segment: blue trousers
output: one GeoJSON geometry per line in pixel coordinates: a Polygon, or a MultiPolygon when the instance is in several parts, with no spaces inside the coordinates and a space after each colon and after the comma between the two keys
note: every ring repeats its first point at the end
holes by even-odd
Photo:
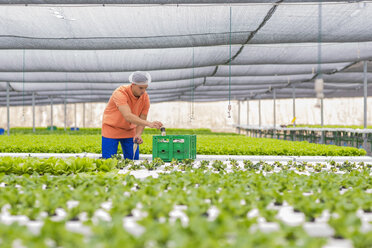
{"type": "MultiPolygon", "coordinates": [[[[118,145],[120,141],[120,143],[123,151],[124,159],[133,159],[133,147],[134,141],[133,143],[133,138],[116,139],[108,138],[102,136],[102,157],[106,159],[111,157],[113,155],[117,154],[118,145]]],[[[134,160],[138,160],[139,158],[139,145],[135,153],[134,160]]]]}

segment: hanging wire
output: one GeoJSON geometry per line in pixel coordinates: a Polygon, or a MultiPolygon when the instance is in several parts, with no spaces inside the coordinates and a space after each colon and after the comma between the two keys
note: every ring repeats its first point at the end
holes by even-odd
{"type": "Polygon", "coordinates": [[[321,49],[322,35],[322,0],[319,0],[318,11],[318,46],[318,78],[320,78],[322,77],[321,68],[321,57],[322,53],[321,49]]]}
{"type": "Polygon", "coordinates": [[[315,90],[317,98],[317,102],[315,106],[316,107],[321,107],[321,102],[320,102],[324,97],[324,82],[322,76],[321,67],[322,47],[322,0],[319,0],[318,9],[318,60],[317,77],[315,80],[315,90]]]}
{"type": "Polygon", "coordinates": [[[193,46],[192,58],[193,62],[192,73],[192,107],[191,118],[194,119],[194,104],[195,96],[194,98],[195,86],[195,59],[194,52],[194,48],[193,46]]]}
{"type": "Polygon", "coordinates": [[[232,22],[232,8],[230,4],[230,12],[229,19],[230,23],[229,34],[229,84],[228,101],[229,101],[228,108],[228,118],[231,118],[231,40],[232,22]]]}
{"type": "Polygon", "coordinates": [[[194,118],[194,94],[195,88],[194,75],[195,77],[194,71],[195,67],[194,50],[194,46],[192,49],[192,80],[190,82],[190,115],[190,123],[194,118]]]}
{"type": "Polygon", "coordinates": [[[189,121],[191,124],[192,120],[192,80],[190,80],[190,98],[189,111],[190,115],[189,116],[189,121]]]}
{"type": "Polygon", "coordinates": [[[67,82],[67,73],[65,73],[65,87],[64,102],[64,119],[65,117],[64,122],[64,131],[68,130],[67,129],[67,115],[66,111],[67,113],[66,107],[67,109],[67,87],[68,89],[67,82]]]}
{"type": "Polygon", "coordinates": [[[23,49],[23,61],[22,78],[23,89],[22,92],[22,120],[24,123],[25,119],[25,49],[23,49]]]}

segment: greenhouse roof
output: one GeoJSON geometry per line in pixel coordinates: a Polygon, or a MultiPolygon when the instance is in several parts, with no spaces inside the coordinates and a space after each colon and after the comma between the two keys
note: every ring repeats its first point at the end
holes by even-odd
{"type": "MultiPolygon", "coordinates": [[[[260,99],[272,98],[275,88],[276,98],[291,98],[294,90],[297,97],[315,97],[314,80],[320,76],[324,79],[324,97],[346,97],[363,96],[363,83],[365,79],[372,83],[372,65],[367,61],[372,60],[372,1],[329,1],[320,3],[312,1],[232,1],[227,4],[222,1],[144,1],[113,1],[81,0],[76,1],[40,0],[9,1],[0,0],[0,106],[6,106],[7,83],[10,84],[10,105],[30,105],[34,94],[36,104],[49,104],[52,97],[54,103],[95,102],[107,102],[114,89],[123,84],[127,84],[130,73],[137,70],[148,71],[153,78],[148,90],[152,102],[183,101],[206,101],[260,99]],[[367,73],[363,73],[364,60],[368,62],[367,73]]],[[[372,87],[368,87],[368,95],[372,95],[372,87]]]]}

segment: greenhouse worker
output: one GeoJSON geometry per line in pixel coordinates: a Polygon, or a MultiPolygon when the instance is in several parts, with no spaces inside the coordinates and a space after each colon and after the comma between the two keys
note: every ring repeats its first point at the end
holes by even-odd
{"type": "Polygon", "coordinates": [[[146,90],[151,80],[150,74],[146,72],[136,71],[129,76],[130,85],[123,85],[117,88],[113,93],[103,113],[102,128],[102,158],[109,158],[113,155],[117,154],[118,144],[120,141],[123,152],[124,158],[139,160],[139,149],[138,147],[133,157],[134,143],[141,144],[143,143],[141,136],[145,126],[152,128],[160,129],[163,126],[161,122],[157,121],[150,122],[146,120],[150,105],[149,97],[146,90]]]}

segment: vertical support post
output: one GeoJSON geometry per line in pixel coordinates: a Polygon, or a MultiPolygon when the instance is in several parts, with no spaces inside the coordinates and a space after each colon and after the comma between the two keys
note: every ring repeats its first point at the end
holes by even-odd
{"type": "Polygon", "coordinates": [[[296,115],[296,97],[295,86],[294,84],[292,85],[293,93],[292,91],[293,95],[292,93],[293,97],[293,118],[294,122],[293,123],[293,127],[297,126],[296,125],[295,123],[297,122],[295,121],[296,115]]]}
{"type": "MultiPolygon", "coordinates": [[[[317,69],[318,79],[321,79],[322,77],[321,69],[322,49],[322,1],[319,1],[318,10],[318,67],[317,69]]],[[[323,119],[324,115],[323,114],[324,110],[324,106],[323,101],[324,96],[322,96],[320,100],[321,102],[321,126],[322,130],[321,135],[321,143],[324,144],[325,142],[325,137],[323,129],[324,124],[323,119]]],[[[322,93],[323,95],[323,91],[322,89],[322,93]]]]}
{"type": "Polygon", "coordinates": [[[259,127],[261,127],[261,100],[260,98],[258,103],[259,117],[259,127]]]}
{"type": "Polygon", "coordinates": [[[50,99],[51,101],[51,130],[53,133],[53,99],[52,95],[50,99]]]}
{"type": "Polygon", "coordinates": [[[247,98],[247,125],[248,127],[250,123],[249,120],[249,101],[247,98]]]}
{"type": "Polygon", "coordinates": [[[6,91],[7,95],[6,99],[7,105],[7,134],[9,137],[10,133],[10,98],[9,94],[10,88],[10,84],[11,83],[7,82],[7,87],[6,91]]]}
{"type": "Polygon", "coordinates": [[[274,87],[273,92],[273,124],[274,122],[273,127],[274,125],[273,130],[273,138],[277,138],[276,133],[276,90],[274,87]]]}
{"type": "Polygon", "coordinates": [[[36,129],[35,131],[35,92],[33,92],[32,95],[32,108],[33,124],[33,131],[35,134],[36,129]]]}
{"type": "Polygon", "coordinates": [[[85,129],[85,103],[83,103],[83,126],[85,129]]]}
{"type": "MultiPolygon", "coordinates": [[[[364,61],[363,69],[364,79],[364,129],[367,129],[367,104],[368,90],[367,86],[368,88],[367,82],[368,84],[367,73],[367,61],[364,61]]],[[[366,151],[368,151],[367,146],[367,133],[364,133],[363,138],[363,146],[366,151]]]]}
{"type": "Polygon", "coordinates": [[[259,99],[259,129],[260,127],[259,136],[261,137],[262,136],[261,123],[261,99],[259,99]]]}
{"type": "Polygon", "coordinates": [[[247,127],[248,125],[247,130],[247,136],[249,133],[249,99],[247,99],[247,127]]]}
{"type": "Polygon", "coordinates": [[[76,103],[74,103],[74,110],[75,124],[75,129],[73,130],[77,131],[77,112],[76,103]]]}
{"type": "Polygon", "coordinates": [[[93,105],[94,104],[90,103],[90,119],[89,124],[90,122],[91,127],[93,127],[93,113],[92,115],[93,111],[93,105]]]}
{"type": "Polygon", "coordinates": [[[240,135],[241,131],[241,126],[240,128],[241,122],[241,103],[239,99],[238,102],[238,132],[240,135]]]}
{"type": "MultiPolygon", "coordinates": [[[[321,128],[323,129],[324,127],[324,100],[325,99],[321,98],[321,128]]],[[[325,135],[324,131],[322,131],[321,134],[321,143],[324,144],[325,144],[325,135]]]]}
{"type": "Polygon", "coordinates": [[[67,127],[67,110],[66,101],[66,97],[64,100],[64,131],[66,131],[67,127]]]}

